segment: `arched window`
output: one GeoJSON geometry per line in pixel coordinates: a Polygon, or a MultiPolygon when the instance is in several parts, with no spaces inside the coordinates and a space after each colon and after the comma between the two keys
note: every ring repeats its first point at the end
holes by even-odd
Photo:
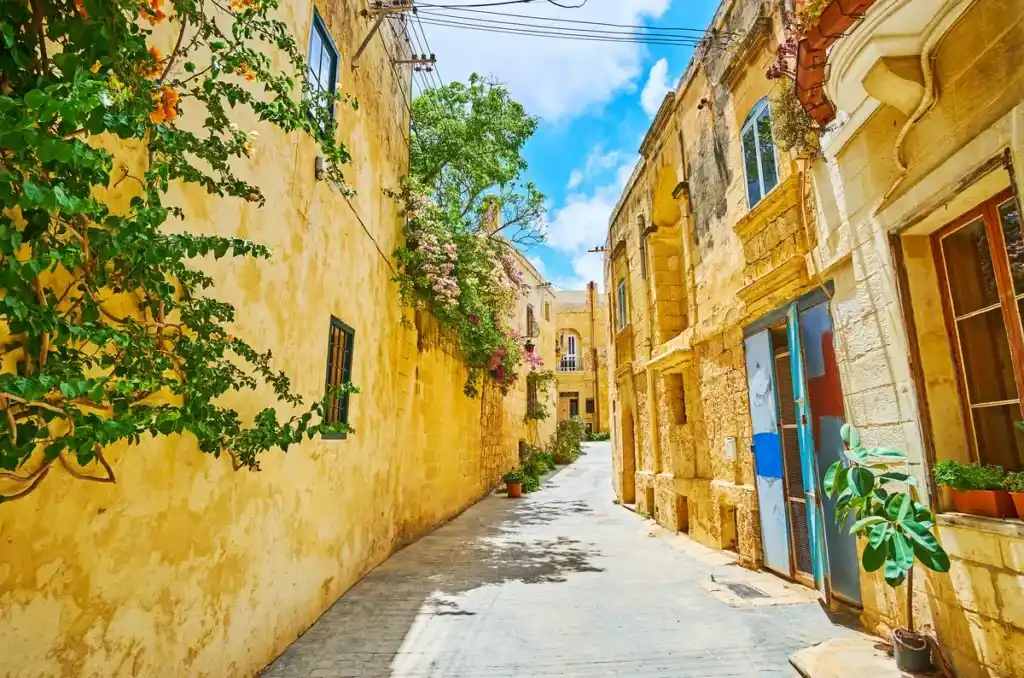
{"type": "Polygon", "coordinates": [[[778,173],[774,141],[772,135],[769,102],[766,96],[758,101],[751,110],[741,130],[741,136],[749,208],[755,206],[778,182],[778,173]]]}
{"type": "Polygon", "coordinates": [[[565,333],[565,352],[560,361],[559,367],[560,371],[577,371],[582,369],[582,362],[579,355],[579,340],[577,335],[573,333],[565,333]]]}

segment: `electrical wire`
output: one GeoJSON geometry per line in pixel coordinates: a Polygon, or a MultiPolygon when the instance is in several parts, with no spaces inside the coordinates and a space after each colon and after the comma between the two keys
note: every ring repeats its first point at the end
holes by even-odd
{"type": "Polygon", "coordinates": [[[497,33],[502,33],[527,36],[552,38],[568,40],[661,45],[697,47],[707,42],[702,38],[671,39],[647,38],[635,36],[628,36],[618,37],[607,35],[592,35],[554,31],[545,31],[533,29],[521,29],[493,26],[489,27],[461,22],[426,20],[422,23],[429,25],[497,33]]]}
{"type": "MultiPolygon", "coordinates": [[[[527,30],[544,32],[548,34],[563,34],[568,36],[616,38],[635,40],[658,40],[681,44],[695,44],[703,39],[703,34],[694,35],[661,34],[639,33],[633,30],[619,31],[604,29],[582,28],[572,28],[557,26],[550,26],[520,21],[507,21],[488,19],[482,20],[464,17],[450,17],[446,15],[424,13],[427,20],[437,22],[450,22],[461,26],[476,25],[486,28],[494,28],[511,27],[519,31],[527,30]]],[[[424,17],[420,17],[421,23],[424,17]]]]}
{"type": "MultiPolygon", "coordinates": [[[[702,35],[707,31],[703,28],[677,27],[663,27],[638,24],[623,24],[575,19],[568,19],[556,17],[549,17],[483,10],[479,9],[472,9],[473,5],[460,6],[442,5],[436,5],[428,3],[417,4],[417,10],[425,10],[430,12],[447,14],[461,10],[465,13],[480,14],[510,18],[539,20],[552,23],[579,24],[617,28],[628,28],[642,30],[665,32],[684,32],[702,35]]],[[[731,35],[731,32],[723,32],[722,35],[731,35]]],[[[464,19],[469,17],[460,17],[464,19]]]]}
{"type": "MultiPolygon", "coordinates": [[[[425,30],[419,16],[418,12],[413,15],[422,35],[423,41],[429,54],[433,55],[435,54],[429,43],[425,30]]],[[[445,84],[437,68],[437,64],[434,62],[432,71],[436,74],[437,81],[441,87],[445,84]]]]}

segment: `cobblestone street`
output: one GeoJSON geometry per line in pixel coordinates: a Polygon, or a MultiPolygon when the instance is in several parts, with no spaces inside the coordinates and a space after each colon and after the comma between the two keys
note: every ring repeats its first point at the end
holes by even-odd
{"type": "Polygon", "coordinates": [[[587,444],[584,457],[549,480],[540,492],[518,501],[491,495],[450,523],[393,556],[354,587],[262,674],[267,678],[419,677],[597,676],[795,676],[786,659],[795,650],[848,632],[832,624],[810,592],[768,575],[750,572],[732,564],[730,556],[705,549],[681,535],[673,535],[612,502],[609,443],[587,444]]]}

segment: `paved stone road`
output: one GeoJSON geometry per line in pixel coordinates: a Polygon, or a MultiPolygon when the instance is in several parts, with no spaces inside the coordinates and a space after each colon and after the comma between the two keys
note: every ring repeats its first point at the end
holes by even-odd
{"type": "Polygon", "coordinates": [[[709,591],[711,579],[744,581],[769,592],[783,585],[772,575],[748,572],[682,537],[666,538],[658,527],[612,502],[609,444],[588,444],[586,456],[551,479],[540,492],[518,501],[493,495],[382,564],[331,607],[318,622],[265,671],[264,678],[435,678],[577,676],[699,677],[722,676],[795,676],[786,659],[793,651],[847,631],[831,624],[817,603],[746,605],[735,595],[731,603],[709,591]]]}

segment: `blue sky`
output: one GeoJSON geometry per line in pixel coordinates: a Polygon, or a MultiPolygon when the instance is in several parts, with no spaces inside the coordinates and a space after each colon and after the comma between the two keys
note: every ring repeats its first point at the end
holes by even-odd
{"type": "MultiPolygon", "coordinates": [[[[609,215],[637,158],[637,149],[664,94],[676,84],[693,51],[688,47],[605,42],[585,42],[457,29],[426,24],[426,35],[438,59],[438,72],[444,80],[465,79],[473,71],[493,76],[507,85],[513,97],[542,119],[538,131],[526,148],[530,177],[549,198],[548,242],[526,254],[559,289],[582,289],[590,278],[601,282],[601,256],[585,251],[603,243],[609,215]]],[[[610,23],[703,28],[709,21],[718,3],[710,0],[589,0],[581,9],[560,9],[541,0],[525,4],[490,8],[495,11],[610,23]]],[[[479,4],[481,0],[446,0],[445,5],[479,4]]]]}

